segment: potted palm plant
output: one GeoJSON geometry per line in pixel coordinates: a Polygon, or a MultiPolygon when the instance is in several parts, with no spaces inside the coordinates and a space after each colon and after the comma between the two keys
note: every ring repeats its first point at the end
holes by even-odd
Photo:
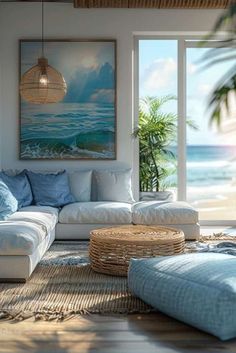
{"type": "MultiPolygon", "coordinates": [[[[167,189],[176,187],[176,183],[172,177],[176,173],[177,165],[176,157],[174,147],[176,145],[178,116],[174,113],[166,113],[162,111],[163,105],[171,101],[177,99],[173,96],[157,97],[150,97],[140,98],[139,113],[139,122],[138,126],[134,131],[133,136],[139,139],[140,163],[140,199],[143,200],[148,199],[173,200],[174,196],[173,191],[167,189]]],[[[195,129],[197,128],[193,122],[188,119],[187,124],[191,127],[195,129]]]]}
{"type": "Polygon", "coordinates": [[[140,199],[151,198],[172,199],[173,195],[171,192],[166,190],[170,185],[167,181],[167,177],[174,174],[176,167],[176,160],[174,152],[170,147],[172,143],[176,140],[177,124],[177,115],[173,113],[165,113],[161,111],[163,105],[176,97],[171,96],[161,97],[148,97],[140,99],[139,112],[139,123],[134,132],[134,137],[139,138],[140,164],[140,199]]]}

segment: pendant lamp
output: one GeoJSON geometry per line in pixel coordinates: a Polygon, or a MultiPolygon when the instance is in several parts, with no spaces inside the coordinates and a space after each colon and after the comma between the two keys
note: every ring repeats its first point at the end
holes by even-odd
{"type": "Polygon", "coordinates": [[[36,104],[56,103],[62,100],[65,95],[67,90],[67,86],[65,81],[61,73],[48,64],[48,60],[44,56],[44,0],[42,0],[42,56],[38,60],[38,64],[34,66],[24,73],[21,79],[20,86],[20,93],[22,98],[28,102],[36,104]]]}

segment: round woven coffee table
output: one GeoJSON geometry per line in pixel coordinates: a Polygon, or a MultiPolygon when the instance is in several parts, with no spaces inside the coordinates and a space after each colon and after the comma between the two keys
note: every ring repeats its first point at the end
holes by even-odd
{"type": "Polygon", "coordinates": [[[97,272],[111,275],[126,276],[128,269],[130,258],[144,258],[179,254],[183,253],[185,245],[184,233],[180,230],[172,228],[156,226],[128,225],[129,226],[124,226],[109,228],[104,228],[91,231],[91,236],[90,240],[89,253],[92,269],[97,272]]]}

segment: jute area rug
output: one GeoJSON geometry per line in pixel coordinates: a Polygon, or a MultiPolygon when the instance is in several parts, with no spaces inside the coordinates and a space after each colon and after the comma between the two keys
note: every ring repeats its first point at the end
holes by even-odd
{"type": "MultiPolygon", "coordinates": [[[[137,313],[146,313],[154,310],[152,308],[131,294],[128,289],[126,277],[118,277],[99,274],[92,271],[89,264],[88,251],[88,242],[84,241],[76,241],[71,242],[55,242],[43,258],[33,273],[30,279],[25,283],[0,283],[0,320],[23,320],[32,317],[36,320],[62,320],[69,319],[77,315],[98,313],[111,315],[137,313]]],[[[210,251],[225,252],[235,251],[236,256],[236,242],[232,241],[232,238],[223,234],[217,234],[207,237],[198,242],[188,242],[186,245],[186,252],[210,251]]]]}

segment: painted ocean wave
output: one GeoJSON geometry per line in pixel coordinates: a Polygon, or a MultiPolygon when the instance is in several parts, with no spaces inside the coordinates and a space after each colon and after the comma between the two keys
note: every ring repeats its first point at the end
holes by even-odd
{"type": "Polygon", "coordinates": [[[104,136],[107,133],[115,133],[114,127],[110,126],[104,126],[104,124],[97,124],[96,130],[92,124],[86,123],[88,124],[83,124],[83,127],[79,127],[75,124],[70,124],[70,126],[63,124],[58,125],[54,126],[43,125],[37,126],[33,126],[29,128],[25,131],[22,131],[21,138],[21,142],[32,139],[47,139],[45,138],[52,139],[50,138],[57,139],[61,139],[66,138],[64,139],[72,138],[79,135],[84,135],[93,134],[104,133],[104,136]]]}
{"type": "Polygon", "coordinates": [[[45,105],[43,114],[40,110],[41,108],[37,106],[26,105],[22,105],[21,129],[21,159],[44,159],[82,158],[105,159],[111,159],[115,158],[115,114],[114,107],[110,104],[100,104],[86,103],[82,104],[74,103],[60,103],[55,106],[45,105]]]}
{"type": "Polygon", "coordinates": [[[59,137],[43,138],[43,137],[31,139],[24,139],[21,143],[21,155],[22,159],[37,158],[53,158],[57,159],[66,158],[84,158],[107,159],[111,159],[115,157],[114,148],[114,132],[105,131],[97,131],[92,134],[91,133],[87,134],[75,134],[71,136],[67,137],[59,137]]]}

